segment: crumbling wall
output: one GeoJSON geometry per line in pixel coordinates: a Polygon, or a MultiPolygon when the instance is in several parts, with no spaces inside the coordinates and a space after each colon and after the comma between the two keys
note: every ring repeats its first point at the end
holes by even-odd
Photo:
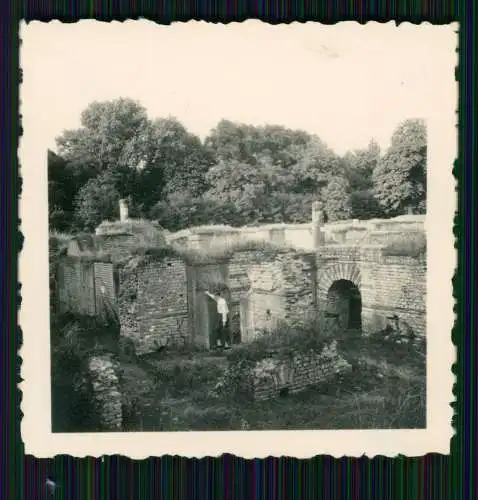
{"type": "Polygon", "coordinates": [[[257,400],[266,400],[278,397],[282,395],[298,393],[314,386],[329,382],[335,378],[348,372],[352,369],[351,365],[339,354],[336,341],[332,341],[319,351],[313,350],[306,352],[298,350],[294,352],[282,353],[271,353],[266,357],[259,360],[251,360],[246,357],[238,357],[230,361],[229,366],[224,376],[223,387],[230,394],[236,393],[257,400]]]}
{"type": "Polygon", "coordinates": [[[120,431],[122,426],[122,396],[119,389],[119,380],[117,375],[118,367],[110,355],[105,355],[91,356],[88,365],[90,378],[93,391],[93,398],[95,410],[97,414],[101,429],[105,431],[120,431]]]}
{"type": "Polygon", "coordinates": [[[263,251],[259,250],[240,252],[231,259],[229,266],[229,276],[232,301],[239,304],[240,314],[240,327],[243,341],[252,341],[260,331],[273,331],[281,321],[287,321],[293,324],[306,320],[315,313],[315,255],[299,253],[293,250],[283,250],[275,252],[267,249],[263,251]]]}
{"type": "Polygon", "coordinates": [[[130,338],[135,342],[137,355],[155,351],[166,345],[173,345],[184,344],[189,335],[189,325],[186,276],[186,265],[180,258],[166,257],[158,260],[153,259],[133,260],[126,266],[120,269],[119,276],[118,310],[121,326],[121,334],[130,338]]]}
{"type": "Polygon", "coordinates": [[[112,261],[123,260],[128,254],[132,252],[140,246],[142,242],[140,236],[135,234],[115,234],[109,235],[105,234],[97,237],[101,239],[102,248],[104,252],[111,256],[112,261]]]}
{"type": "Polygon", "coordinates": [[[285,308],[285,319],[291,324],[302,323],[314,317],[317,311],[316,306],[316,263],[314,254],[303,254],[292,252],[288,252],[280,256],[283,285],[283,289],[285,308]]]}
{"type": "Polygon", "coordinates": [[[234,255],[229,264],[229,284],[231,292],[231,302],[236,313],[235,318],[241,333],[241,342],[247,342],[252,341],[260,331],[271,331],[277,326],[278,322],[285,318],[284,284],[281,261],[278,254],[272,254],[267,251],[256,250],[240,252],[234,255]]]}

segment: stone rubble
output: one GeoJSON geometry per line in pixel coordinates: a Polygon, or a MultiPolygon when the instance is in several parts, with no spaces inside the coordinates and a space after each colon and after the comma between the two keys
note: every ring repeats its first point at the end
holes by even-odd
{"type": "Polygon", "coordinates": [[[93,391],[93,397],[97,413],[99,417],[101,429],[111,431],[120,431],[122,426],[122,397],[119,391],[119,380],[117,374],[118,367],[110,355],[92,356],[89,361],[89,371],[92,383],[93,391]]]}

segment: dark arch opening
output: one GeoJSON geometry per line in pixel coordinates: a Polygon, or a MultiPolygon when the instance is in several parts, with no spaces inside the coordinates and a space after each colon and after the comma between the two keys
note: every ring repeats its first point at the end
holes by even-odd
{"type": "Polygon", "coordinates": [[[360,291],[354,283],[348,280],[341,279],[334,282],[329,289],[327,296],[327,307],[326,312],[328,316],[334,317],[342,329],[355,330],[361,330],[362,326],[361,314],[362,312],[362,303],[360,291]]]}

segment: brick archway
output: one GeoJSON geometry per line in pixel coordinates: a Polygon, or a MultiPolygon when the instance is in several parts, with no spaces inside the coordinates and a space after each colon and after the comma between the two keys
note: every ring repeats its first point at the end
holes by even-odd
{"type": "Polygon", "coordinates": [[[323,303],[327,300],[328,293],[334,282],[344,280],[349,281],[355,285],[360,292],[361,288],[361,279],[360,272],[355,263],[342,263],[338,262],[327,266],[319,271],[317,287],[317,292],[318,300],[323,303]]]}

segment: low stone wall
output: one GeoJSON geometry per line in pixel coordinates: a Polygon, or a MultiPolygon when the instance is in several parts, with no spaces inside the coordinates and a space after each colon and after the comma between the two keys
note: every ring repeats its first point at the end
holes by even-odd
{"type": "Polygon", "coordinates": [[[103,355],[101,356],[95,356],[90,359],[88,365],[90,378],[93,390],[93,399],[99,422],[102,430],[107,431],[120,431],[122,426],[122,397],[119,388],[119,380],[117,374],[117,368],[116,364],[109,355],[103,355]]]}
{"type": "Polygon", "coordinates": [[[275,354],[257,361],[242,359],[232,361],[226,374],[224,386],[227,390],[246,395],[255,400],[266,400],[278,397],[285,392],[292,393],[298,393],[305,390],[309,387],[329,382],[339,375],[349,372],[353,367],[338,353],[336,340],[327,345],[321,351],[297,352],[291,355],[275,354]]]}

